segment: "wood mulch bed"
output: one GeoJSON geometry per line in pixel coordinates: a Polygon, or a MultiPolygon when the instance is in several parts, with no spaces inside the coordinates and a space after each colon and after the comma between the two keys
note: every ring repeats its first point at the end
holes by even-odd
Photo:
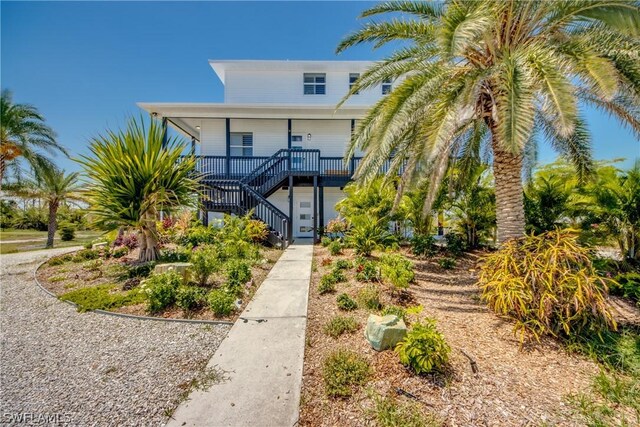
{"type": "MultiPolygon", "coordinates": [[[[138,253],[137,248],[124,257],[118,259],[112,258],[98,258],[100,266],[97,270],[90,264],[95,261],[73,262],[67,262],[63,264],[52,266],[46,263],[37,271],[37,278],[41,285],[58,296],[82,288],[111,284],[122,286],[125,282],[117,279],[118,273],[122,271],[122,267],[136,264],[138,253]]],[[[262,247],[261,254],[264,261],[251,266],[252,279],[246,286],[245,293],[240,307],[232,315],[224,317],[216,317],[207,307],[186,314],[180,308],[171,307],[159,313],[151,314],[146,311],[146,303],[134,304],[110,310],[114,312],[135,315],[177,319],[210,320],[221,320],[234,322],[251,299],[282,253],[280,249],[262,247]]],[[[225,282],[221,272],[212,276],[210,289],[214,289],[225,282]]]]}
{"type": "Polygon", "coordinates": [[[314,256],[314,269],[309,297],[307,332],[304,366],[300,426],[352,426],[375,425],[371,395],[372,391],[381,395],[398,395],[398,389],[405,391],[416,398],[399,395],[398,399],[419,402],[426,413],[435,414],[446,426],[522,426],[543,424],[565,426],[582,425],[567,401],[567,395],[589,391],[593,377],[600,371],[595,363],[582,357],[568,354],[556,342],[549,340],[522,348],[513,333],[513,325],[490,312],[480,300],[476,280],[481,253],[468,254],[451,270],[443,270],[435,260],[422,260],[405,253],[416,264],[416,283],[412,284],[409,291],[413,301],[399,303],[382,284],[383,304],[410,305],[420,304],[425,308],[418,317],[433,317],[452,349],[449,370],[444,374],[415,376],[402,366],[393,351],[377,352],[370,347],[363,334],[369,312],[361,307],[350,313],[341,312],[336,305],[336,295],[345,292],[355,298],[357,291],[367,285],[354,280],[354,270],[348,271],[349,283],[338,284],[336,294],[319,295],[317,289],[320,277],[331,270],[331,265],[322,265],[324,259],[356,258],[348,249],[343,256],[331,257],[326,247],[316,246],[314,256]],[[337,348],[348,348],[365,356],[373,366],[374,376],[365,387],[348,399],[334,399],[326,397],[322,377],[322,362],[328,354],[337,348]],[[336,314],[355,316],[361,324],[357,332],[333,339],[323,332],[323,325],[336,314]],[[465,353],[475,361],[479,372],[474,374],[465,353]]]}

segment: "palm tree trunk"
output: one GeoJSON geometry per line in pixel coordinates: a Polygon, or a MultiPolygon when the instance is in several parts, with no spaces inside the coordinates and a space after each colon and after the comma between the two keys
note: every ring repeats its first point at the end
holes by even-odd
{"type": "Polygon", "coordinates": [[[140,246],[139,261],[146,262],[158,260],[159,254],[156,227],[155,225],[156,217],[155,213],[151,212],[146,214],[146,218],[140,234],[141,239],[140,242],[140,246]]]}
{"type": "Polygon", "coordinates": [[[493,166],[495,182],[496,206],[497,238],[499,245],[511,239],[523,236],[525,231],[525,223],[522,178],[522,156],[509,153],[500,150],[494,139],[493,148],[493,166]]]}
{"type": "Polygon", "coordinates": [[[53,248],[54,240],[55,233],[57,228],[57,221],[56,219],[59,202],[50,202],[49,205],[48,233],[47,238],[46,248],[53,248]]]}
{"type": "Polygon", "coordinates": [[[5,155],[6,154],[2,153],[0,155],[0,192],[2,189],[2,184],[4,176],[6,166],[5,155]]]}

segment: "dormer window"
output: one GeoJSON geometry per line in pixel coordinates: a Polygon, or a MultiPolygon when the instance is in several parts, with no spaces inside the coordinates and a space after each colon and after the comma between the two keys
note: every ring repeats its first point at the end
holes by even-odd
{"type": "Polygon", "coordinates": [[[382,94],[385,95],[390,93],[392,88],[392,80],[389,78],[384,80],[383,81],[381,88],[382,86],[382,94]]]}
{"type": "MultiPolygon", "coordinates": [[[[350,73],[349,76],[349,88],[350,92],[353,86],[360,76],[360,74],[358,73],[350,73]]],[[[353,93],[358,95],[359,91],[357,91],[353,93]]]]}
{"type": "Polygon", "coordinates": [[[304,95],[326,95],[326,73],[304,73],[304,95]]]}

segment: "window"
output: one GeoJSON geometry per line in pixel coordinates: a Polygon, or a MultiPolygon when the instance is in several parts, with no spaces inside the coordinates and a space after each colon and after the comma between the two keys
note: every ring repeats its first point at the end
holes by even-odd
{"type": "Polygon", "coordinates": [[[311,208],[311,202],[305,201],[301,202],[300,203],[300,208],[311,208]]]}
{"type": "MultiPolygon", "coordinates": [[[[354,84],[360,76],[360,74],[358,73],[350,73],[349,76],[349,90],[351,90],[354,84]]],[[[358,94],[359,92],[357,91],[353,94],[358,94]]]]}
{"type": "Polygon", "coordinates": [[[300,220],[311,220],[311,215],[309,214],[300,214],[300,220]]]}
{"type": "Polygon", "coordinates": [[[391,79],[384,79],[382,85],[382,94],[385,95],[391,92],[392,87],[392,83],[391,79]]]}
{"type": "Polygon", "coordinates": [[[231,133],[230,137],[230,155],[232,156],[253,157],[253,133],[231,133]]]}
{"type": "Polygon", "coordinates": [[[326,73],[304,73],[304,95],[326,95],[326,73]]]}

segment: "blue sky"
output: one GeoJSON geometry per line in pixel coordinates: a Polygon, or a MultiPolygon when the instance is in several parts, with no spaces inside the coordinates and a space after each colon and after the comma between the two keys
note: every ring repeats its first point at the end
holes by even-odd
{"type": "MultiPolygon", "coordinates": [[[[37,106],[57,133],[59,141],[74,154],[86,152],[87,139],[107,129],[121,126],[128,115],[141,113],[134,103],[141,101],[182,102],[221,102],[223,98],[222,86],[208,64],[207,59],[292,59],[323,60],[340,59],[361,60],[380,59],[391,50],[383,49],[373,52],[369,46],[354,48],[336,57],[334,48],[342,37],[359,26],[358,14],[371,3],[359,2],[5,2],[1,3],[1,87],[13,90],[15,102],[26,102],[37,106]]],[[[614,120],[595,111],[586,111],[594,141],[594,157],[598,159],[625,157],[627,166],[640,155],[640,142],[614,120]]],[[[556,156],[549,147],[542,145],[539,151],[540,162],[551,162],[556,156]]],[[[58,159],[58,164],[67,169],[79,169],[71,160],[58,159]]]]}

